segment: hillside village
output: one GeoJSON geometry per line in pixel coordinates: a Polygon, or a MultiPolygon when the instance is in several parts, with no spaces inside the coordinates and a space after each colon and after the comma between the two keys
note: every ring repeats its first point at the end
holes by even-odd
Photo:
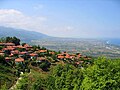
{"type": "Polygon", "coordinates": [[[7,88],[8,87],[10,88],[17,79],[18,78],[20,77],[22,71],[24,73],[29,73],[34,69],[40,70],[40,69],[45,72],[49,71],[49,68],[53,66],[55,66],[59,64],[61,65],[70,64],[75,66],[81,68],[91,63],[92,62],[91,58],[83,55],[79,53],[74,54],[70,54],[66,52],[58,52],[51,50],[46,49],[45,47],[41,47],[38,45],[39,46],[34,45],[32,46],[26,43],[21,43],[20,45],[20,39],[19,39],[15,37],[7,37],[5,38],[1,38],[0,41],[0,69],[3,71],[0,71],[0,76],[2,76],[0,82],[0,89],[6,82],[5,80],[7,80],[7,88]],[[6,71],[7,72],[9,72],[7,76],[5,76],[6,71]]]}
{"type": "MultiPolygon", "coordinates": [[[[60,51],[58,52],[46,49],[45,47],[41,47],[38,45],[37,47],[36,45],[32,46],[26,43],[24,43],[20,44],[20,40],[15,37],[12,38],[14,38],[17,40],[15,41],[14,42],[18,41],[16,42],[18,43],[13,43],[11,39],[10,41],[9,39],[13,37],[7,37],[6,38],[6,42],[4,39],[4,42],[0,42],[0,55],[4,57],[5,57],[5,61],[11,63],[12,63],[13,67],[15,67],[17,63],[24,64],[26,62],[32,62],[29,64],[32,64],[36,66],[35,63],[37,63],[37,65],[42,63],[47,63],[48,65],[55,64],[55,63],[60,61],[60,62],[62,61],[64,63],[68,63],[72,64],[76,66],[80,66],[81,68],[82,64],[83,64],[87,62],[88,65],[91,61],[91,58],[90,58],[86,56],[84,56],[79,53],[74,54],[70,54],[66,52],[60,52],[60,51]]],[[[45,67],[42,69],[46,68],[48,67],[45,67]]]]}
{"type": "Polygon", "coordinates": [[[43,48],[38,47],[40,46],[30,46],[30,45],[25,43],[22,45],[14,45],[16,44],[9,42],[5,42],[7,43],[0,43],[0,46],[3,47],[0,51],[0,55],[3,56],[5,56],[5,60],[6,62],[10,62],[12,61],[16,63],[22,63],[26,61],[27,60],[31,61],[32,60],[36,61],[37,62],[46,62],[46,61],[50,63],[53,63],[50,61],[54,61],[54,62],[62,60],[62,61],[66,61],[70,63],[73,63],[74,61],[74,64],[78,65],[83,63],[86,59],[86,61],[91,60],[91,58],[89,58],[86,56],[84,56],[79,53],[73,54],[69,54],[66,52],[57,52],[49,50],[47,50],[47,49],[43,47],[43,48]]]}
{"type": "MultiPolygon", "coordinates": [[[[0,40],[0,89],[3,90],[54,90],[80,90],[80,88],[88,88],[86,87],[92,88],[88,86],[90,81],[91,80],[95,80],[92,82],[100,84],[102,83],[102,86],[104,86],[105,90],[108,90],[110,86],[111,87],[119,88],[119,73],[120,68],[119,66],[120,62],[119,59],[111,60],[108,59],[103,57],[97,58],[99,59],[93,58],[85,55],[79,54],[81,53],[70,54],[64,51],[64,52],[49,50],[44,47],[36,46],[38,45],[33,45],[33,46],[26,43],[20,43],[20,39],[19,39],[15,37],[7,37],[5,38],[0,40]],[[113,87],[113,83],[118,83],[114,86],[113,87]],[[108,82],[111,83],[112,84],[108,85],[108,82]],[[109,82],[110,81],[116,81],[114,82],[109,82]],[[101,80],[102,77],[102,82],[101,80]],[[88,80],[87,82],[85,81],[88,80]],[[66,88],[68,89],[63,89],[66,88]]],[[[96,89],[99,87],[93,87],[96,89]]],[[[117,90],[119,89],[115,89],[113,90],[117,90]]]]}

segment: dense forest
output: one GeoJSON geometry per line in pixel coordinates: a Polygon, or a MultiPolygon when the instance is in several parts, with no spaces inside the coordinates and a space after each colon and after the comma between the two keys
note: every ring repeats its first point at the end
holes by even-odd
{"type": "MultiPolygon", "coordinates": [[[[7,60],[6,62],[6,57],[8,58],[9,53],[5,53],[4,57],[0,55],[0,89],[3,90],[50,90],[120,90],[120,59],[111,59],[104,57],[96,57],[98,58],[91,57],[91,59],[88,59],[87,55],[85,58],[82,57],[77,60],[75,59],[64,59],[58,60],[56,55],[57,55],[61,52],[54,52],[54,55],[48,53],[52,51],[46,49],[46,48],[38,46],[32,46],[31,51],[36,52],[36,50],[47,50],[46,53],[38,53],[39,56],[43,58],[44,56],[45,60],[41,61],[41,62],[35,59],[37,58],[30,58],[25,55],[22,56],[25,60],[24,62],[15,62],[16,59],[13,59],[21,56],[15,54],[16,55],[12,56],[12,60],[8,62],[7,60]],[[76,61],[83,62],[80,64],[75,65],[76,61]]],[[[19,45],[20,44],[20,40],[15,37],[7,37],[7,38],[3,40],[3,38],[1,41],[11,42],[15,44],[15,45],[19,45]],[[13,42],[15,38],[17,41],[18,39],[17,43],[15,42],[13,42]]],[[[22,48],[23,49],[15,48],[17,49],[21,52],[26,50],[22,48]]],[[[4,49],[5,46],[1,46],[0,50],[4,49]]],[[[26,43],[22,43],[21,47],[22,46],[26,45],[26,43]]],[[[64,55],[66,54],[65,52],[64,55]]]]}
{"type": "Polygon", "coordinates": [[[35,72],[30,74],[31,75],[26,74],[22,77],[25,78],[21,80],[19,86],[18,84],[18,89],[23,90],[119,90],[120,88],[120,59],[112,60],[102,57],[103,58],[99,57],[101,58],[96,59],[93,64],[85,68],[77,68],[72,65],[67,64],[63,65],[59,64],[60,65],[54,66],[46,75],[46,73],[39,75],[39,73],[36,74],[35,72]]]}

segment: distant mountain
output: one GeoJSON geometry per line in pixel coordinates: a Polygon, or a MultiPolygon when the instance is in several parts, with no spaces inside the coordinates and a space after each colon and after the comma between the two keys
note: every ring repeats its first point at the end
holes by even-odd
{"type": "Polygon", "coordinates": [[[22,29],[18,29],[6,27],[0,26],[0,37],[14,36],[15,36],[21,39],[22,41],[29,42],[32,40],[36,40],[44,38],[47,38],[51,37],[44,34],[37,32],[24,30],[22,29]]]}

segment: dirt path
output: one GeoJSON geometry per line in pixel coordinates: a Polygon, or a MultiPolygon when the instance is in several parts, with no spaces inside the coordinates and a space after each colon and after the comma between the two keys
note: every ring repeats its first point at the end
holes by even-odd
{"type": "MultiPolygon", "coordinates": [[[[16,86],[19,84],[19,80],[23,79],[21,78],[23,77],[19,77],[17,81],[9,90],[16,90],[16,86]]],[[[20,76],[24,73],[22,72],[21,72],[20,76]]]]}

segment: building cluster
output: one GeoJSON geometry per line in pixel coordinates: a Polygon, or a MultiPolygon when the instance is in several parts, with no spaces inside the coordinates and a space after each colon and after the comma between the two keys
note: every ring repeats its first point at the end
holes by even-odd
{"type": "Polygon", "coordinates": [[[5,56],[5,60],[8,62],[12,60],[13,60],[17,63],[24,62],[26,60],[33,60],[33,59],[38,61],[39,62],[47,60],[47,56],[48,54],[50,55],[54,55],[58,61],[61,60],[65,60],[63,61],[67,60],[71,61],[75,61],[76,64],[79,64],[84,62],[84,60],[88,60],[92,59],[86,56],[81,55],[80,53],[74,54],[69,54],[66,52],[64,52],[57,54],[53,51],[51,51],[44,49],[38,49],[38,48],[34,50],[33,46],[28,45],[30,44],[18,45],[16,47],[14,43],[0,43],[0,46],[4,47],[0,50],[0,55],[3,56],[5,56]]]}
{"type": "Polygon", "coordinates": [[[73,54],[68,54],[67,52],[63,52],[59,54],[58,53],[57,58],[60,60],[64,60],[65,61],[66,60],[70,62],[74,62],[72,61],[76,62],[74,63],[78,65],[84,62],[84,61],[88,61],[92,59],[91,58],[86,56],[83,56],[83,55],[79,53],[73,54]]]}

